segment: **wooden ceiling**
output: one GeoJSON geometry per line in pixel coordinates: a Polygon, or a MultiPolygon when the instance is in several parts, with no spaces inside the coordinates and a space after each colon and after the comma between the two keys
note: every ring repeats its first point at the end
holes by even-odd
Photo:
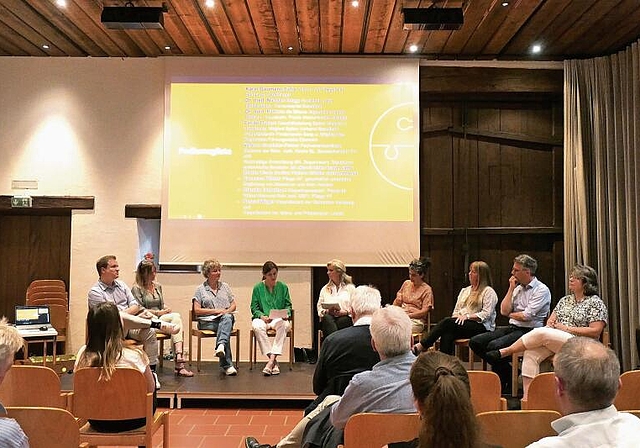
{"type": "MultiPolygon", "coordinates": [[[[102,0],[64,0],[67,6],[58,6],[59,0],[0,0],[0,56],[149,57],[176,55],[199,56],[234,55],[389,55],[408,54],[410,45],[416,45],[418,57],[433,59],[555,60],[606,55],[620,50],[640,37],[640,2],[636,0],[488,0],[445,1],[360,0],[357,7],[352,6],[352,0],[214,0],[214,7],[207,7],[204,0],[165,0],[164,30],[108,30],[100,22],[102,6],[124,6],[125,1],[102,0]],[[404,31],[402,7],[430,7],[464,7],[464,26],[456,31],[404,31]],[[532,44],[540,44],[543,50],[537,55],[531,55],[532,44]]],[[[134,1],[134,6],[162,6],[162,1],[134,1]]]]}

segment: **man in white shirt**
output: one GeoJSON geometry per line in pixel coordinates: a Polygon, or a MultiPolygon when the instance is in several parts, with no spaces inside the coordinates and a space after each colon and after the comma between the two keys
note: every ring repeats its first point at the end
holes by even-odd
{"type": "Polygon", "coordinates": [[[563,417],[551,423],[558,436],[547,437],[528,446],[534,448],[567,448],[571,447],[590,448],[604,448],[608,447],[635,448],[640,447],[640,419],[631,414],[618,412],[613,403],[620,386],[620,365],[615,353],[594,339],[583,337],[574,337],[565,343],[555,357],[554,365],[555,371],[556,397],[562,410],[563,417]]]}

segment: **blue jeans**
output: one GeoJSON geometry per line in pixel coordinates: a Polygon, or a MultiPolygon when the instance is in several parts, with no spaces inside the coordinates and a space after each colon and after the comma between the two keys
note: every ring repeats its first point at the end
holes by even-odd
{"type": "Polygon", "coordinates": [[[211,330],[215,331],[217,336],[216,343],[216,347],[221,344],[223,344],[225,352],[225,358],[220,360],[220,368],[225,369],[232,366],[232,353],[230,347],[230,334],[233,328],[234,322],[234,314],[223,314],[219,318],[212,321],[198,321],[198,329],[203,330],[211,330]]]}

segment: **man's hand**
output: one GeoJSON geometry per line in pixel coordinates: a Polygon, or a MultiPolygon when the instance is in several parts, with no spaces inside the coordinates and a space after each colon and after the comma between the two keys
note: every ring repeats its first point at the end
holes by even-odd
{"type": "Polygon", "coordinates": [[[511,276],[509,279],[509,289],[511,290],[515,289],[516,285],[517,287],[519,283],[515,276],[511,276]]]}

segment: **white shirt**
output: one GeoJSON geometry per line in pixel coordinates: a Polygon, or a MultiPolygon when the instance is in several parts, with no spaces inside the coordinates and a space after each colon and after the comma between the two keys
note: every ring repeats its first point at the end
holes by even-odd
{"type": "Polygon", "coordinates": [[[614,405],[607,408],[580,413],[570,414],[554,421],[551,425],[558,435],[544,438],[532,444],[527,448],[640,448],[640,419],[631,414],[618,412],[614,405]]]}

